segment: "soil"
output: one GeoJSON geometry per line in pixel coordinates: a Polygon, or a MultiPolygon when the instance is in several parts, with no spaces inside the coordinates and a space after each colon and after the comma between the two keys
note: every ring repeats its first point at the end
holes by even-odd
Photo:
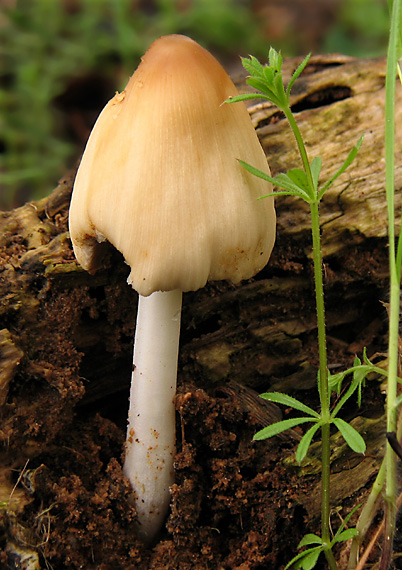
{"type": "MultiPolygon", "coordinates": [[[[107,250],[103,269],[91,277],[76,264],[66,228],[73,173],[46,199],[0,215],[0,567],[5,569],[166,570],[281,570],[297,551],[297,545],[304,533],[320,533],[319,443],[314,443],[302,465],[295,464],[294,453],[302,432],[295,430],[262,442],[252,441],[257,430],[280,417],[291,417],[295,412],[265,403],[257,394],[269,390],[286,391],[318,409],[316,373],[318,359],[309,229],[303,207],[285,198],[277,201],[279,236],[269,265],[255,278],[236,286],[228,283],[209,283],[204,289],[184,296],[177,396],[177,453],[169,513],[157,543],[146,549],[135,537],[130,487],[122,472],[137,295],[126,283],[128,269],[118,252],[107,250]]],[[[356,179],[359,208],[353,206],[352,183],[334,189],[324,204],[325,277],[329,360],[332,373],[350,366],[366,346],[368,356],[380,364],[385,359],[386,320],[387,246],[380,215],[366,227],[366,211],[371,205],[359,183],[363,178],[352,171],[351,178],[356,179]],[[337,248],[327,245],[339,226],[337,248]]],[[[332,522],[335,529],[355,505],[363,502],[377,471],[384,443],[383,390],[380,377],[368,377],[361,408],[353,398],[341,415],[363,432],[369,449],[364,457],[350,451],[338,433],[332,435],[332,522]]],[[[265,120],[258,108],[264,149],[271,143],[272,169],[276,173],[292,148],[278,118],[265,120]]],[[[381,77],[383,65],[331,61],[330,70],[317,63],[317,81],[323,83],[328,72],[347,82],[347,73],[365,82],[369,73],[381,77]]],[[[311,125],[323,112],[328,119],[331,105],[327,101],[319,108],[300,110],[300,124],[311,125]]],[[[353,99],[337,101],[333,106],[344,120],[353,99]]],[[[297,96],[303,99],[303,89],[317,93],[312,72],[297,96]]],[[[345,565],[348,544],[335,550],[342,569],[345,565]]],[[[366,187],[371,181],[364,154],[356,168],[363,168],[366,187]]],[[[334,126],[336,141],[345,148],[345,141],[334,126]]]]}

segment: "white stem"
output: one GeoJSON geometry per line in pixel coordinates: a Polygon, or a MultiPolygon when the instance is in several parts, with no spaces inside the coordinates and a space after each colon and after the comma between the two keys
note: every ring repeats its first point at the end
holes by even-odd
{"type": "Polygon", "coordinates": [[[158,533],[166,515],[170,500],[169,488],[174,482],[173,462],[175,451],[175,409],[174,400],[176,392],[177,366],[180,329],[182,292],[178,290],[166,292],[155,292],[147,297],[139,296],[134,349],[134,363],[130,395],[130,401],[124,470],[125,475],[129,478],[136,495],[135,503],[138,519],[138,535],[146,543],[150,543],[158,533]]]}

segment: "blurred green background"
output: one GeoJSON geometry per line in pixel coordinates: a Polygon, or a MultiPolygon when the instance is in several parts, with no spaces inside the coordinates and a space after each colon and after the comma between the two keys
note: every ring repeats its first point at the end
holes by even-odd
{"type": "Polygon", "coordinates": [[[231,73],[240,69],[239,57],[251,54],[265,60],[270,45],[282,50],[284,56],[305,54],[309,52],[339,52],[360,57],[369,57],[385,54],[388,32],[388,0],[0,0],[0,209],[7,209],[48,194],[56,186],[58,179],[76,164],[97,115],[116,90],[122,89],[137,66],[140,58],[153,40],[164,34],[183,33],[190,36],[212,52],[231,73]]]}

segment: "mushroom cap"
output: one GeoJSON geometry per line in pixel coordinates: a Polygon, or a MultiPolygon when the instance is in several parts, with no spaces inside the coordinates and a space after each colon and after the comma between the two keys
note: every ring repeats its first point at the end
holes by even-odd
{"type": "Polygon", "coordinates": [[[275,239],[275,215],[273,197],[256,200],[271,191],[271,185],[247,172],[235,159],[241,159],[269,174],[269,167],[244,103],[223,104],[226,99],[239,93],[227,73],[210,53],[188,37],[173,35],[159,38],[151,46],[123,92],[116,94],[101,112],[89,138],[75,181],[70,210],[70,233],[76,257],[84,269],[94,273],[100,266],[98,251],[100,242],[107,240],[121,252],[131,269],[128,281],[143,297],[159,290],[196,290],[204,286],[207,280],[227,279],[236,282],[253,276],[267,264],[275,239]]]}

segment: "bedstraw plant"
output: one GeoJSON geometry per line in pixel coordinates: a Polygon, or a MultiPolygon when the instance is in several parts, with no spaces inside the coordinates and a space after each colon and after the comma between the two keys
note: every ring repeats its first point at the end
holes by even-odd
{"type": "MultiPolygon", "coordinates": [[[[319,181],[323,162],[320,157],[309,158],[301,133],[291,109],[290,95],[292,87],[308,63],[310,55],[306,57],[293,74],[285,88],[282,72],[282,56],[274,49],[270,48],[268,65],[262,65],[255,57],[243,58],[242,63],[249,75],[247,83],[259,92],[232,97],[227,103],[234,103],[258,98],[271,102],[284,114],[295,138],[302,165],[271,178],[251,165],[240,161],[244,168],[253,174],[271,182],[277,189],[274,195],[288,195],[300,198],[306,202],[310,208],[318,339],[319,367],[317,378],[320,406],[319,412],[299,400],[286,394],[269,392],[260,395],[264,399],[293,408],[304,415],[275,423],[262,429],[254,437],[255,441],[265,439],[299,425],[309,424],[296,450],[296,461],[302,462],[314,437],[320,430],[322,443],[321,460],[322,495],[321,500],[321,535],[305,534],[299,545],[303,550],[290,561],[286,568],[295,567],[309,570],[315,566],[321,553],[325,554],[329,568],[335,570],[337,566],[332,549],[335,543],[353,538],[357,541],[358,529],[346,527],[351,516],[357,508],[353,509],[335,534],[331,537],[330,518],[330,427],[334,424],[354,453],[364,453],[366,448],[363,438],[353,427],[338,415],[342,408],[355,392],[360,406],[362,386],[368,373],[375,372],[388,377],[387,418],[387,431],[396,433],[397,409],[401,399],[396,393],[397,377],[400,280],[402,259],[402,247],[400,239],[395,252],[395,240],[393,194],[394,189],[393,138],[394,99],[396,68],[396,38],[400,35],[401,0],[395,0],[393,5],[392,28],[388,58],[387,79],[386,182],[389,220],[391,292],[389,342],[389,371],[376,367],[368,358],[364,350],[362,360],[356,357],[352,367],[332,376],[328,370],[323,280],[323,268],[320,238],[319,204],[325,193],[354,160],[363,141],[363,136],[350,151],[346,159],[333,176],[324,182],[319,181]],[[339,395],[343,379],[349,375],[353,376],[349,386],[332,410],[330,406],[331,394],[336,391],[339,395]]],[[[386,544],[392,549],[392,537],[395,519],[396,489],[395,454],[388,445],[385,467],[381,470],[386,476],[385,502],[386,506],[386,544]]],[[[388,567],[385,561],[382,570],[388,567]]]]}
{"type": "MultiPolygon", "coordinates": [[[[303,168],[294,168],[273,178],[269,177],[252,166],[243,162],[244,168],[257,176],[268,180],[279,189],[274,195],[289,195],[299,197],[310,205],[314,272],[318,335],[319,367],[317,382],[320,402],[320,413],[304,403],[286,394],[269,392],[261,395],[264,399],[291,407],[305,415],[275,423],[259,431],[253,439],[259,440],[269,438],[290,428],[303,424],[311,424],[299,443],[296,453],[296,461],[302,461],[315,434],[321,429],[322,449],[322,491],[321,536],[307,534],[300,543],[300,547],[309,546],[306,550],[299,554],[291,563],[297,563],[304,568],[312,568],[323,551],[331,568],[336,569],[336,563],[332,551],[333,544],[330,533],[330,504],[329,500],[330,480],[330,425],[334,423],[354,452],[365,453],[365,442],[358,432],[337,415],[347,398],[342,398],[335,410],[330,410],[331,379],[328,372],[321,245],[320,238],[319,204],[326,191],[353,161],[362,142],[361,138],[338,170],[323,186],[319,184],[322,162],[319,156],[310,161],[298,126],[291,109],[290,92],[295,82],[307,65],[310,56],[306,57],[296,70],[285,89],[282,73],[282,55],[271,48],[269,54],[269,64],[264,66],[253,56],[242,60],[243,65],[250,75],[247,80],[248,84],[260,92],[257,94],[247,94],[232,98],[230,102],[244,101],[258,97],[267,100],[276,105],[285,116],[295,137],[303,168]]],[[[360,364],[358,362],[351,387],[347,393],[348,397],[358,388],[361,376],[357,374],[360,364]]],[[[342,540],[353,535],[351,530],[343,531],[334,537],[342,540]]],[[[368,361],[364,366],[371,367],[368,361]]]]}

